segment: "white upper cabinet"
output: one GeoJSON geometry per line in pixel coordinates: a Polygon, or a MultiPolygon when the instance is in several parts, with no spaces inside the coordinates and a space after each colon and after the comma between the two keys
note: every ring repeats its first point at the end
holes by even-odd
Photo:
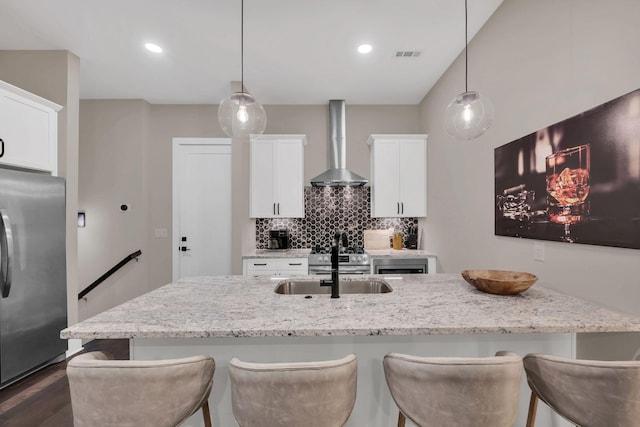
{"type": "Polygon", "coordinates": [[[252,135],[250,141],[250,218],[304,217],[304,145],[306,145],[306,135],[252,135]]]}
{"type": "Polygon", "coordinates": [[[370,135],[367,142],[371,149],[371,217],[427,217],[427,135],[422,134],[404,135],[379,135],[370,135]]]}
{"type": "Polygon", "coordinates": [[[60,106],[0,80],[0,165],[6,165],[21,168],[42,171],[48,171],[55,175],[57,174],[57,113],[61,108],[60,106]]]}

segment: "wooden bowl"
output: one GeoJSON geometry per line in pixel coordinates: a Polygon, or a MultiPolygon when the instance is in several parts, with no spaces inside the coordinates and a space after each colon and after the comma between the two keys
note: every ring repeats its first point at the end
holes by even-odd
{"type": "Polygon", "coordinates": [[[488,293],[500,295],[515,295],[526,290],[534,284],[538,278],[532,274],[524,272],[497,270],[465,270],[460,274],[468,283],[482,291],[488,293]]]}

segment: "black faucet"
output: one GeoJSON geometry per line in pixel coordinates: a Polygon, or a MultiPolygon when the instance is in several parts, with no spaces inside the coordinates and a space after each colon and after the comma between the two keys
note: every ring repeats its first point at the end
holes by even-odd
{"type": "Polygon", "coordinates": [[[342,231],[337,231],[334,235],[334,237],[331,249],[331,280],[321,280],[320,285],[323,286],[331,286],[331,298],[339,298],[339,256],[340,242],[344,248],[348,247],[348,237],[346,233],[342,231]]]}

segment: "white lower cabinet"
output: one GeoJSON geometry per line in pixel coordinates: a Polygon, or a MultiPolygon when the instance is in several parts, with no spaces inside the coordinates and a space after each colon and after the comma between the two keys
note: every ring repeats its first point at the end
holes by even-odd
{"type": "Polygon", "coordinates": [[[57,112],[62,107],[51,102],[0,80],[0,164],[34,170],[51,172],[53,176],[57,174],[57,112]]]}
{"type": "Polygon", "coordinates": [[[248,258],[243,260],[243,274],[246,276],[267,276],[308,275],[308,258],[248,258]]]}

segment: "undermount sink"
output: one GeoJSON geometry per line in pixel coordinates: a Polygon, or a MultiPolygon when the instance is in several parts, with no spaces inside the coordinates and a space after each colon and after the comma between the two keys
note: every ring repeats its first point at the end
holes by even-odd
{"type": "MultiPolygon", "coordinates": [[[[331,286],[321,286],[319,280],[286,280],[279,283],[274,290],[275,293],[287,295],[300,295],[327,294],[331,294],[331,286]]],[[[377,279],[370,279],[366,280],[344,280],[339,282],[339,294],[371,294],[388,293],[393,291],[392,287],[385,281],[377,279]]]]}

